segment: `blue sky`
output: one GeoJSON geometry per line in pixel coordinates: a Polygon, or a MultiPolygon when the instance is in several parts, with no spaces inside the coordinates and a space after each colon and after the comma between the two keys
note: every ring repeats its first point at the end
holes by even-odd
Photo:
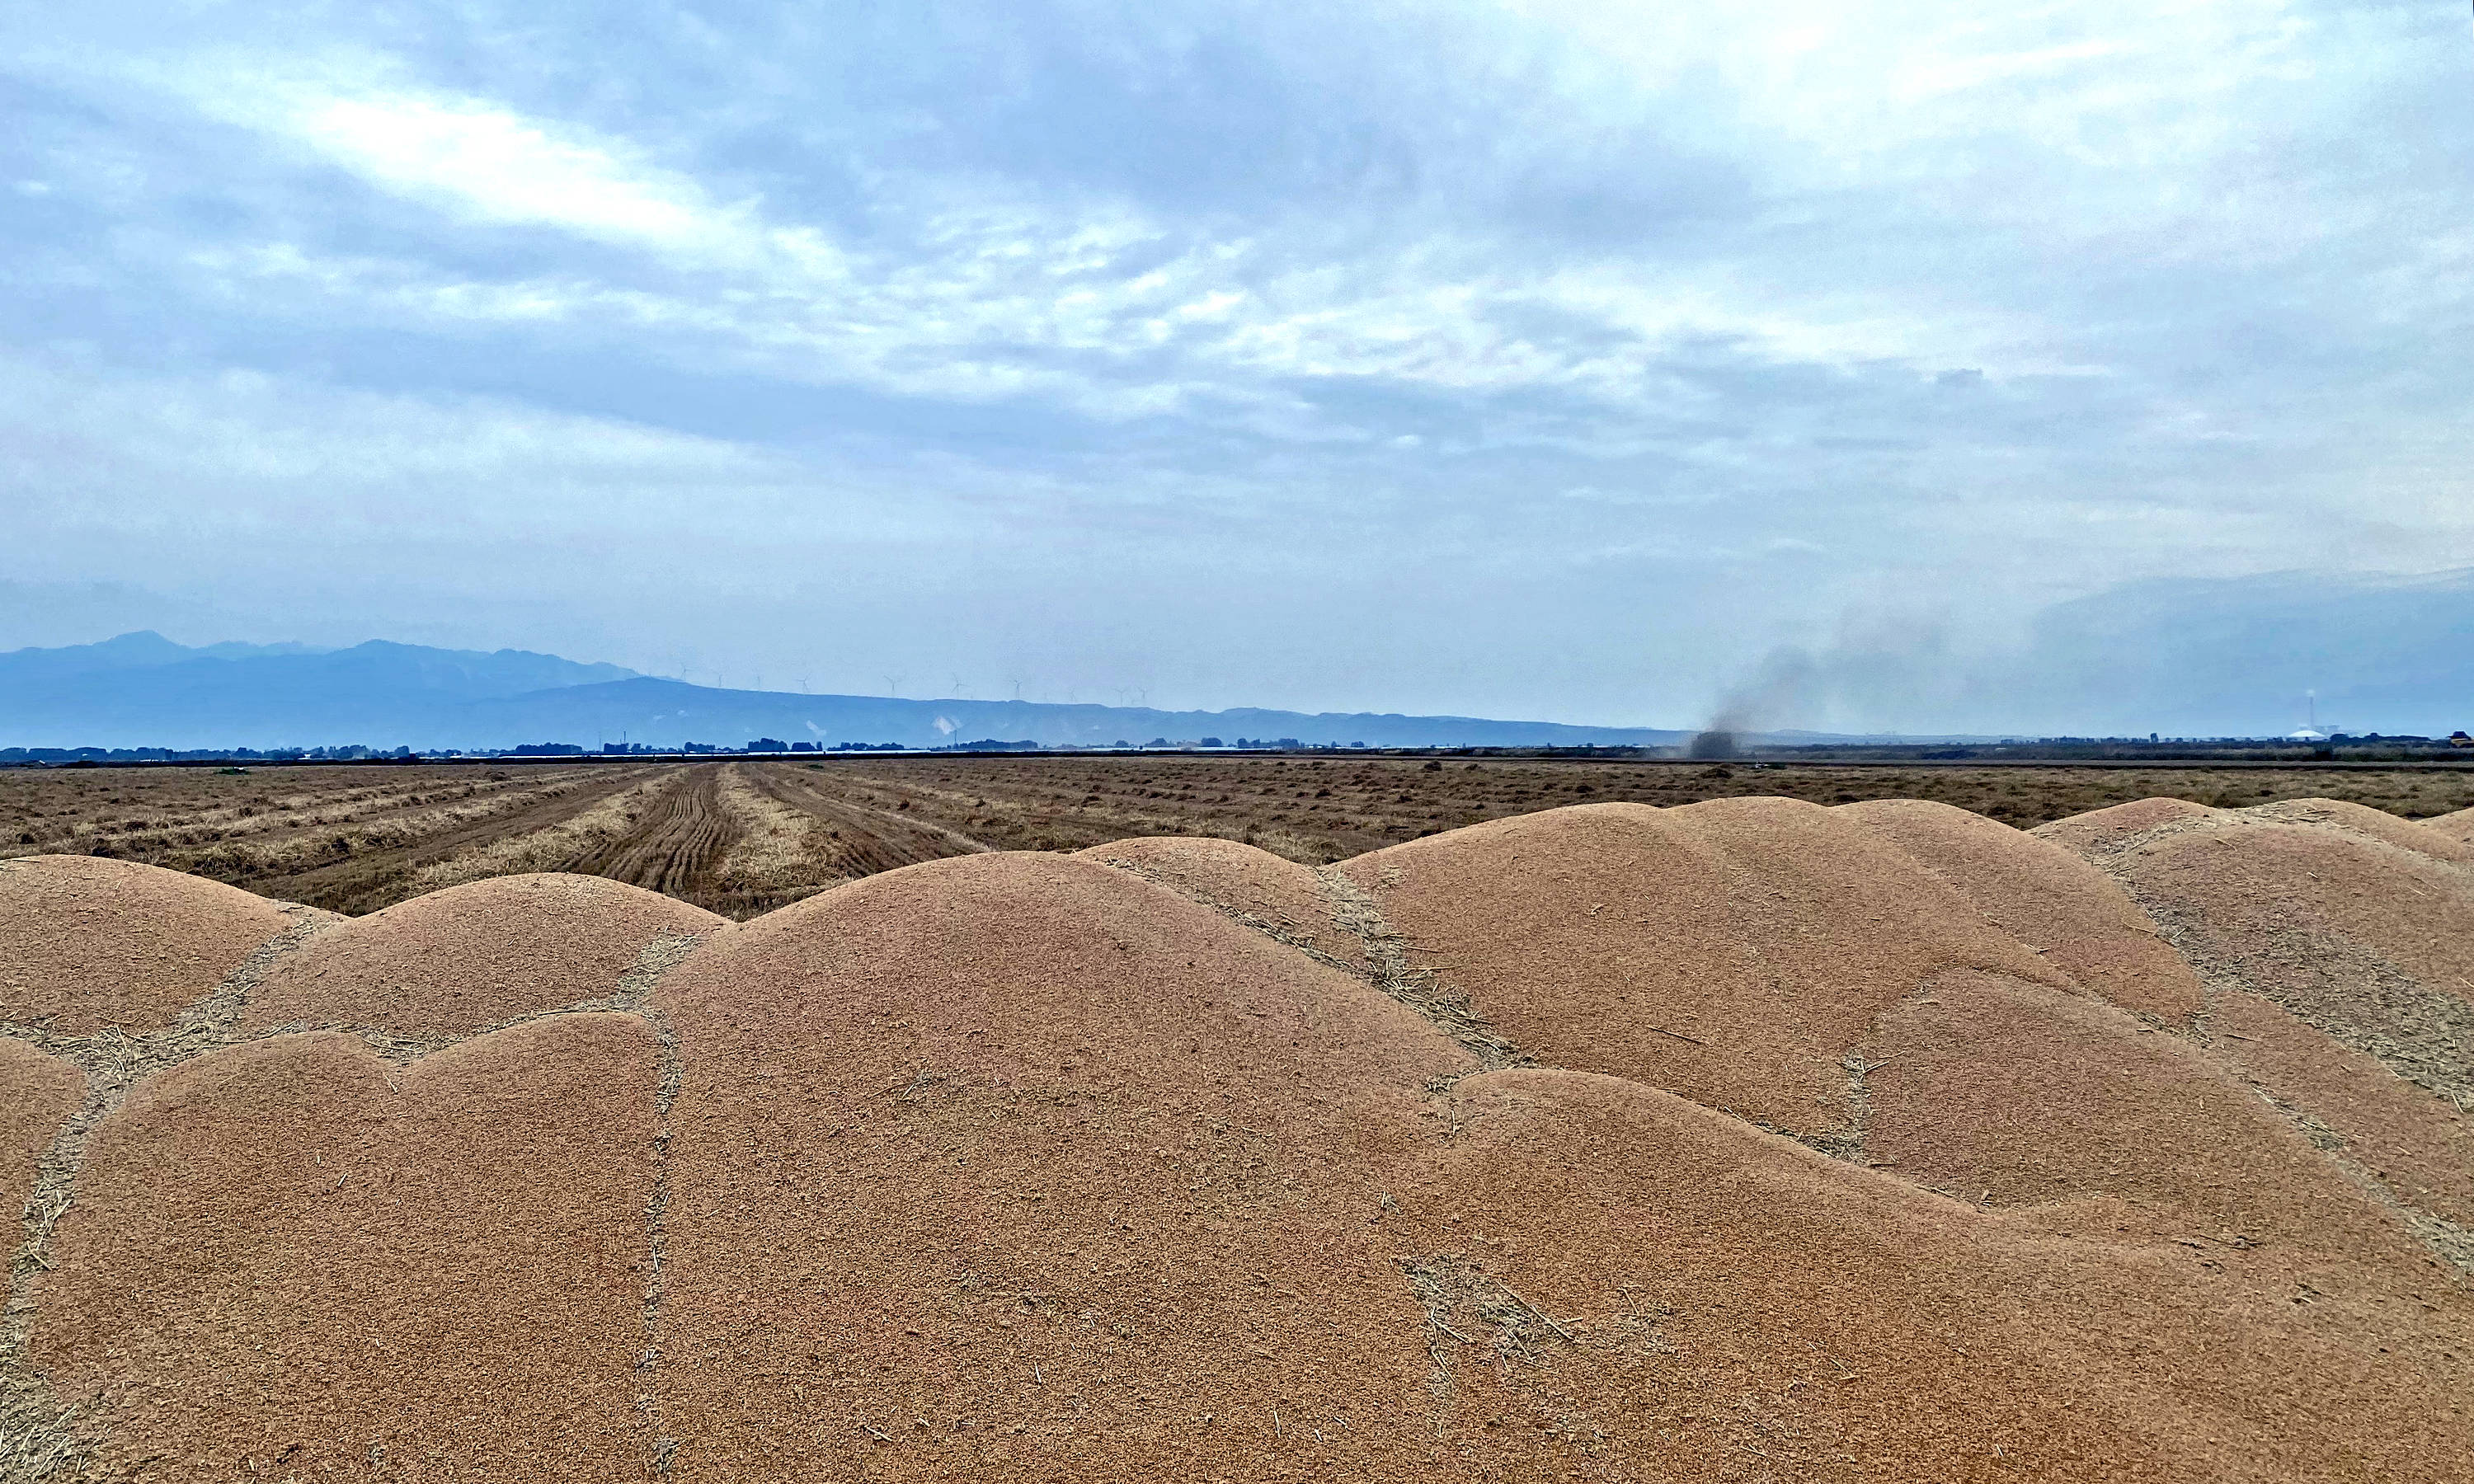
{"type": "MultiPolygon", "coordinates": [[[[1782,645],[1971,658],[2002,652],[2049,607],[2150,578],[2427,572],[2473,565],[2474,30],[2462,7],[2258,0],[2125,5],[1112,4],[124,6],[107,3],[0,17],[0,644],[74,642],[143,624],[182,638],[516,645],[729,683],[1043,699],[1463,712],[1661,726],[1698,720],[1782,645]]],[[[1971,723],[1906,699],[1781,721],[1921,728],[1971,723]]]]}

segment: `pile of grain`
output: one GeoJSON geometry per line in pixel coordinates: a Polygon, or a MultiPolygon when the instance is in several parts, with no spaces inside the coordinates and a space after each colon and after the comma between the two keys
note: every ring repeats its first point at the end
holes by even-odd
{"type": "Polygon", "coordinates": [[[1373,897],[1384,920],[1528,1061],[1627,1077],[1794,1135],[1841,1139],[1853,1133],[1845,1060],[1880,1014],[1947,970],[1978,969],[2060,987],[2069,981],[2040,956],[1995,927],[1972,900],[1856,819],[1799,801],[1740,798],[1662,810],[1629,804],[1587,805],[1473,826],[1360,856],[1342,869],[1373,897]]]}
{"type": "Polygon", "coordinates": [[[35,1192],[38,1161],[52,1145],[57,1131],[86,1098],[86,1081],[76,1064],[15,1040],[0,1039],[0,1209],[22,1210],[35,1192]]]}
{"type": "Polygon", "coordinates": [[[958,1467],[1200,1477],[1250,1472],[1284,1441],[1269,1425],[1274,1406],[1298,1429],[1323,1425],[1340,1471],[1373,1469],[1419,1447],[1418,1402],[1427,1366],[1380,1216],[1383,1173],[1429,1137],[1421,1088],[1469,1065],[1444,1037],[1366,985],[1162,888],[1092,862],[1026,853],[960,857],[862,881],[756,921],[680,969],[656,996],[679,1037],[684,1076],[672,1117],[663,1385],[667,1427],[697,1442],[675,1464],[682,1480],[804,1476],[877,1449],[891,1472],[958,1467]]]}
{"type": "Polygon", "coordinates": [[[2438,832],[2461,844],[2474,845],[2474,807],[2416,822],[2424,827],[2438,832]]]}
{"type": "Polygon", "coordinates": [[[2117,884],[2078,856],[2053,843],[1946,804],[1914,801],[1877,801],[1839,806],[1836,812],[1858,820],[1896,845],[1976,904],[1998,928],[2045,954],[2049,962],[2079,985],[2117,1005],[2164,1022],[2184,1025],[2202,1007],[2202,990],[2191,968],[2162,941],[2154,924],[2117,884]]]}
{"type": "Polygon", "coordinates": [[[648,950],[725,927],[725,919],[676,899],[601,877],[538,873],[486,879],[415,898],[328,931],[272,968],[251,997],[242,1024],[254,1034],[303,1024],[376,1028],[417,1041],[450,1039],[540,1012],[609,997],[648,950]]]}
{"type": "Polygon", "coordinates": [[[1252,846],[1215,837],[1145,837],[1086,849],[1078,855],[1133,872],[1305,949],[1362,970],[1369,967],[1364,942],[1335,920],[1325,883],[1313,870],[1252,846]]]}
{"type": "Polygon", "coordinates": [[[157,867],[92,856],[36,856],[0,862],[0,906],[5,906],[6,955],[0,958],[0,1022],[77,1036],[114,1027],[134,1031],[160,1029],[235,970],[252,950],[291,923],[278,904],[230,886],[157,867]]]}
{"type": "MultiPolygon", "coordinates": [[[[2162,822],[2144,831],[2115,832],[2089,853],[2137,896],[2213,987],[2202,1041],[2217,1060],[2268,1098],[2341,1170],[2421,1233],[2437,1250],[2474,1264],[2474,1131],[2465,1114],[2474,1105],[2474,850],[2446,831],[2333,800],[2303,800],[2162,822]]],[[[2039,833],[2093,840],[2067,819],[2039,833]]]]}
{"type": "Polygon", "coordinates": [[[2026,834],[1941,806],[1735,799],[1669,809],[1586,805],[1434,835],[1315,873],[1227,841],[1137,840],[1072,855],[977,853],[864,878],[736,926],[642,892],[553,876],[474,884],[331,927],[165,872],[65,884],[64,867],[0,868],[0,914],[36,923],[69,898],[71,922],[11,933],[49,1017],[144,1012],[133,1036],[95,1039],[28,1017],[0,1038],[0,1190],[35,1193],[6,1382],[68,1404],[105,1476],[521,1480],[885,1478],[2459,1479],[2474,1469],[2474,1189],[2463,1113],[2434,1089],[2466,1070],[2443,1000],[2474,910],[2466,848],[2441,831],[2310,804],[2244,812],[2132,804],[2026,834]],[[134,994],[95,964],[157,964],[134,994]]]}
{"type": "Polygon", "coordinates": [[[2220,813],[2210,820],[2129,838],[2104,858],[2108,868],[2177,935],[2180,947],[2206,974],[2274,1002],[2339,1041],[2377,1054],[2402,1074],[2437,1090],[2474,1095],[2463,1063],[2474,1039],[2474,874],[2467,847],[2415,825],[2320,800],[2220,813]]]}
{"type": "Polygon", "coordinates": [[[2210,817],[2216,811],[2177,798],[2152,798],[2094,810],[2038,826],[2031,833],[2084,854],[2098,855],[2130,839],[2160,829],[2210,817]]]}
{"type": "Polygon", "coordinates": [[[150,1079],[87,1141],[73,1204],[53,1237],[27,1359],[62,1397],[110,1396],[116,1430],[163,1461],[159,1478],[412,1476],[478,1479],[628,1477],[650,1447],[634,1423],[659,1044],[633,1017],[569,1017],[493,1034],[398,1067],[342,1034],[285,1035],[211,1053],[150,1079]]]}

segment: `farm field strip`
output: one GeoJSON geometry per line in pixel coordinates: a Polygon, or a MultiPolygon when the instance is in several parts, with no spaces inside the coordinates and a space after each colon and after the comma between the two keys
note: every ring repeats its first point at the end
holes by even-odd
{"type": "Polygon", "coordinates": [[[469,837],[437,840],[425,853],[430,862],[420,869],[409,885],[415,894],[497,876],[563,870],[585,851],[633,832],[654,798],[675,783],[677,776],[666,769],[634,769],[613,788],[572,787],[560,802],[546,802],[521,820],[521,829],[475,831],[469,837]]]}
{"type": "Polygon", "coordinates": [[[737,837],[723,854],[711,888],[698,904],[737,920],[757,916],[850,878],[852,874],[836,868],[829,843],[814,838],[825,826],[817,818],[778,799],[751,780],[749,770],[735,763],[721,769],[717,781],[719,801],[738,826],[737,837]]]}
{"type": "MultiPolygon", "coordinates": [[[[505,807],[501,800],[529,798],[545,785],[511,779],[487,779],[451,789],[420,782],[395,787],[359,787],[343,791],[302,789],[285,792],[253,792],[230,802],[190,808],[176,795],[159,799],[111,794],[105,802],[132,810],[117,820],[100,812],[87,818],[51,816],[50,826],[21,826],[17,849],[101,844],[136,851],[248,840],[340,826],[409,826],[419,832],[412,816],[429,808],[467,813],[505,807]]],[[[28,823],[46,817],[42,810],[25,810],[28,823]]]]}
{"type": "Polygon", "coordinates": [[[421,833],[385,828],[339,832],[322,843],[333,857],[285,869],[287,862],[234,883],[262,893],[351,914],[365,913],[454,881],[549,867],[538,859],[503,856],[464,873],[451,869],[457,858],[497,851],[503,844],[550,830],[657,776],[659,770],[645,768],[570,777],[551,787],[510,798],[505,808],[475,818],[442,817],[424,822],[437,827],[421,833]]]}
{"type": "Polygon", "coordinates": [[[710,888],[723,854],[742,831],[739,821],[722,805],[717,782],[721,765],[700,764],[682,768],[647,800],[636,827],[622,836],[589,847],[552,869],[611,878],[695,902],[710,888]]]}
{"type": "Polygon", "coordinates": [[[1670,806],[1725,797],[1776,794],[1829,805],[1875,798],[1922,798],[1952,803],[2023,828],[2108,804],[2165,794],[2220,807],[2312,796],[2345,799],[2407,817],[2425,817],[2474,804],[2474,778],[2396,772],[2057,768],[1963,769],[1602,762],[1580,759],[1323,757],[833,760],[813,764],[751,764],[805,778],[813,791],[878,807],[907,803],[906,817],[940,824],[1001,849],[1070,850],[1145,834],[1208,834],[1239,839],[1302,863],[1322,864],[1443,829],[1574,803],[1617,801],[1670,806]]]}
{"type": "Polygon", "coordinates": [[[2474,777],[2383,770],[1871,766],[1325,755],[1227,758],[1182,756],[745,759],[708,763],[435,765],[269,768],[232,776],[204,769],[0,770],[0,854],[103,853],[207,875],[266,895],[356,915],[458,882],[537,870],[607,874],[743,920],[855,878],[952,855],[987,850],[1071,850],[1144,834],[1220,835],[1317,866],[1462,826],[1575,803],[1624,801],[1669,806],[1726,797],[1777,794],[1826,805],[1880,798],[1935,799],[2023,828],[2110,804],[2162,795],[2227,808],[2308,796],[2341,799],[2415,819],[2474,805],[2474,777]]]}
{"type": "Polygon", "coordinates": [[[202,769],[12,771],[0,776],[0,830],[15,831],[5,854],[66,853],[104,854],[190,872],[273,896],[350,913],[367,912],[437,886],[506,872],[486,868],[464,876],[423,874],[448,858],[485,850],[496,841],[550,827],[667,770],[643,765],[621,768],[482,769],[469,766],[416,766],[383,772],[367,768],[293,768],[223,774],[202,769]]]}
{"type": "Polygon", "coordinates": [[[777,765],[755,764],[748,769],[755,785],[779,802],[832,823],[861,868],[856,874],[863,874],[959,853],[973,853],[998,849],[963,830],[934,822],[929,815],[941,812],[949,817],[964,817],[964,807],[957,798],[936,798],[926,791],[873,788],[837,791],[831,776],[807,775],[777,765]],[[930,798],[932,807],[911,814],[910,805],[930,798]]]}

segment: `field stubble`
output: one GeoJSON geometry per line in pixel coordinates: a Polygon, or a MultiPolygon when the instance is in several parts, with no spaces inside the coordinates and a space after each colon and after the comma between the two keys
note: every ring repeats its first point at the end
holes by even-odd
{"type": "Polygon", "coordinates": [[[606,765],[449,764],[373,768],[28,770],[0,773],[0,855],[76,852],[140,860],[223,880],[264,895],[358,915],[451,884],[523,872],[572,871],[639,884],[742,920],[848,880],[941,857],[988,850],[1070,850],[1141,835],[1191,834],[1238,839],[1304,864],[1322,865],[1428,833],[1567,804],[1619,800],[1668,806],[1725,797],[1778,794],[1827,805],[1876,798],[1936,799],[2022,828],[2109,804],[2160,795],[2228,808],[2309,796],[2348,800],[2411,819],[2474,806],[2474,774],[2359,771],[2023,767],[1964,768],[1609,762],[1497,757],[1169,757],[830,759],[606,765]]]}

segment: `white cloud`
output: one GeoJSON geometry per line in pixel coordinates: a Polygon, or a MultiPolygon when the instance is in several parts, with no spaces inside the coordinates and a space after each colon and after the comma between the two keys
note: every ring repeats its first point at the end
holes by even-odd
{"type": "MultiPolygon", "coordinates": [[[[969,399],[1048,398],[1079,415],[1117,419],[1194,412],[1198,392],[1248,425],[1290,397],[1278,383],[1346,378],[1436,395],[1553,392],[1620,410],[1671,396],[1658,367],[1676,344],[1718,340],[1782,362],[1983,367],[1998,374],[2085,369],[2029,311],[1973,302],[1950,289],[1897,295],[1804,286],[1729,266],[1597,255],[1511,272],[1494,238],[1431,228],[1406,241],[1357,240],[1347,260],[1295,231],[1202,229],[1101,195],[1056,200],[989,180],[875,175],[865,239],[719,193],[639,144],[486,98],[417,86],[401,62],[347,52],[279,70],[233,60],[152,74],[210,114],[286,141],[458,225],[541,227],[645,254],[642,273],[610,265],[551,276],[473,275],[468,251],[423,258],[344,257],[291,240],[195,251],[202,269],[321,293],[320,312],[413,324],[567,323],[641,334],[646,354],[907,395],[969,399]],[[1542,314],[1578,333],[1547,337],[1519,326],[1542,314]]],[[[1697,40],[1705,59],[1739,62],[1749,36],[1722,28],[1697,40]]],[[[1826,53],[1845,36],[1815,33],[1814,49],[1826,53]]]]}
{"type": "Polygon", "coordinates": [[[486,221],[549,225],[591,237],[650,245],[669,251],[706,252],[741,235],[691,181],[620,159],[606,144],[559,137],[539,123],[478,101],[380,95],[366,97],[306,97],[293,104],[285,122],[298,136],[345,165],[392,189],[449,203],[486,221]]]}
{"type": "MultiPolygon", "coordinates": [[[[1663,355],[1679,342],[1723,340],[1785,363],[1910,362],[1926,371],[1960,364],[2014,372],[2072,371],[2050,358],[2051,331],[2022,315],[1949,306],[1929,319],[1888,313],[1889,306],[1757,294],[1728,272],[1598,262],[1507,278],[1485,242],[1434,236],[1337,274],[1284,243],[1194,238],[1122,206],[1065,208],[995,201],[925,214],[902,199],[884,203],[881,223],[894,246],[845,247],[810,224],[769,224],[751,208],[718,210],[674,180],[625,178],[604,168],[620,151],[567,147],[526,159],[531,172],[493,171],[508,152],[491,153],[461,201],[487,202],[499,215],[632,242],[704,274],[687,282],[586,276],[483,281],[411,260],[337,260],[288,243],[197,256],[209,272],[313,287],[327,298],[319,312],[472,323],[566,322],[683,337],[690,359],[735,361],[805,381],[867,385],[902,395],[980,399],[1046,395],[1081,414],[1120,419],[1181,411],[1200,389],[1233,406],[1279,396],[1264,380],[1364,378],[1443,394],[1552,390],[1618,408],[1640,403],[1663,355]],[[1540,311],[1591,329],[1586,352],[1515,327],[1540,311]],[[1149,358],[1172,350],[1176,371],[1163,381],[1149,358]],[[555,186],[536,178],[571,163],[577,167],[555,186]]],[[[411,117],[492,118],[489,140],[546,138],[545,131],[471,104],[421,104],[411,117]]],[[[419,190],[461,173],[424,144],[419,190]]],[[[390,157],[369,166],[379,184],[403,184],[390,157]]]]}
{"type": "Polygon", "coordinates": [[[599,530],[682,500],[773,520],[782,553],[686,542],[712,582],[737,580],[719,552],[775,573],[837,533],[987,531],[1099,563],[1298,573],[1362,543],[1454,583],[1578,566],[1666,594],[1694,563],[1773,586],[1763,611],[1803,612],[1872,584],[1935,585],[2011,608],[2146,571],[2243,571],[2307,561],[2468,561],[2468,439],[2453,404],[2474,362],[2473,143],[2432,39],[2462,19],[2325,0],[2174,0],[2133,10],[1928,0],[1727,8],[1548,0],[1445,8],[1068,3],[884,9],[863,28],[797,12],[617,20],[477,0],[409,24],[384,0],[366,12],[58,19],[43,37],[0,20],[0,63],[37,99],[16,155],[8,264],[28,366],[94,357],[0,423],[40,542],[104,518],[171,528],[224,501],[270,543],[311,542],[317,509],[421,501],[454,519],[410,539],[425,551],[599,530]]]}

